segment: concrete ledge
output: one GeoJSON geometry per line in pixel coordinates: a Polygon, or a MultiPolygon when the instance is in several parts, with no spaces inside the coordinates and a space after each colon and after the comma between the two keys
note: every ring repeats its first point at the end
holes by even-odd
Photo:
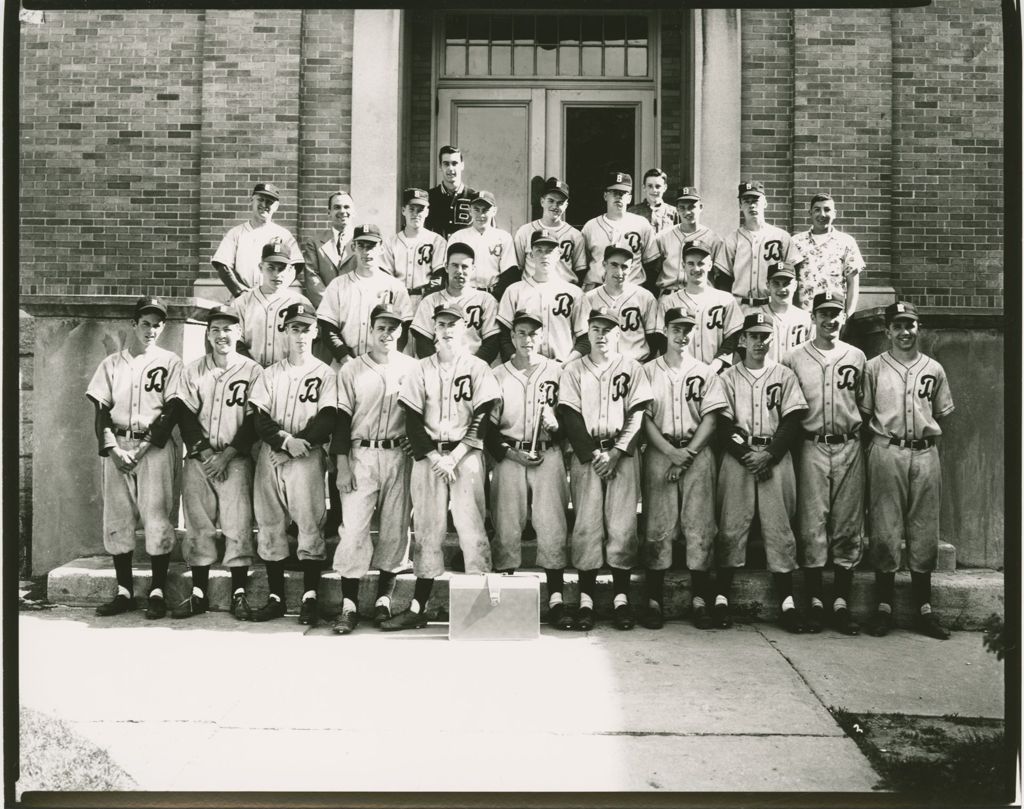
{"type": "MultiPolygon", "coordinates": [[[[986,570],[961,570],[954,574],[936,573],[933,577],[933,605],[952,629],[979,630],[990,615],[1004,613],[1003,574],[986,570]]],[[[110,600],[117,584],[109,556],[82,557],[50,571],[47,582],[47,598],[51,603],[69,606],[94,606],[110,600]]],[[[744,570],[736,574],[732,601],[736,612],[747,620],[775,620],[778,610],[768,571],[744,570]]],[[[665,582],[665,608],[668,618],[688,618],[690,595],[690,575],[683,571],[668,571],[665,582]]],[[[855,574],[851,608],[865,619],[873,606],[873,574],[859,571],[855,574]]],[[[338,573],[325,569],[320,588],[321,610],[328,616],[338,613],[341,603],[341,583],[338,573]]],[[[213,610],[228,610],[231,595],[230,574],[226,568],[213,567],[210,576],[210,597],[213,610]]],[[[909,572],[897,573],[895,615],[898,626],[909,627],[913,614],[909,572]]],[[[192,588],[186,565],[176,562],[171,565],[167,591],[168,605],[184,599],[192,588]]],[[[252,606],[261,605],[268,595],[264,566],[260,564],[251,567],[248,590],[252,606]]],[[[612,603],[611,574],[599,574],[595,608],[602,617],[610,616],[612,603]]],[[[395,610],[405,609],[411,599],[415,578],[410,571],[398,576],[393,602],[395,610]]],[[[448,573],[437,582],[426,611],[435,615],[448,612],[448,573]]],[[[302,594],[302,574],[296,570],[286,572],[286,601],[290,611],[296,611],[302,594]]],[[[360,590],[360,606],[363,613],[370,615],[376,594],[377,575],[372,573],[363,578],[360,590]]],[[[150,586],[150,574],[147,565],[136,565],[134,590],[141,604],[150,586]]],[[[576,572],[566,572],[565,598],[571,604],[578,600],[576,572]]],[[[642,604],[643,576],[634,572],[631,598],[634,604],[642,604]]],[[[547,595],[543,570],[524,570],[541,579],[542,611],[546,607],[547,595]]],[[[798,602],[803,604],[801,575],[795,576],[798,602]]],[[[826,593],[832,577],[826,574],[826,593]]]]}

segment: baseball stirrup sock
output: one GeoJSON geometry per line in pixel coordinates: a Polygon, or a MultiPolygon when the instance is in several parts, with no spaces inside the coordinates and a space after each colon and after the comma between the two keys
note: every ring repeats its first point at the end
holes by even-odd
{"type": "Polygon", "coordinates": [[[646,572],[646,594],[648,599],[656,602],[660,605],[663,601],[665,572],[662,570],[652,570],[648,569],[646,572]]]}
{"type": "Polygon", "coordinates": [[[849,601],[853,578],[853,571],[836,565],[834,572],[834,596],[836,600],[841,599],[845,602],[849,601]]]}
{"type": "Polygon", "coordinates": [[[284,591],[285,569],[283,560],[266,562],[266,567],[268,583],[268,588],[270,593],[277,596],[283,601],[284,597],[284,591]]]}
{"type": "Polygon", "coordinates": [[[919,607],[930,603],[931,589],[931,573],[911,571],[911,579],[912,593],[915,605],[919,607]]]}
{"type": "Polygon", "coordinates": [[[545,569],[545,573],[547,588],[550,595],[557,593],[562,594],[564,586],[564,571],[561,569],[545,569]]]}
{"type": "Polygon", "coordinates": [[[630,569],[612,568],[613,582],[613,590],[616,595],[624,595],[628,598],[630,587],[630,577],[631,573],[630,569]]]}
{"type": "Polygon", "coordinates": [[[433,588],[434,580],[426,578],[417,578],[414,587],[414,593],[413,597],[418,603],[423,611],[424,610],[433,588]]]}
{"type": "Polygon", "coordinates": [[[812,599],[816,598],[820,601],[823,597],[822,568],[806,568],[804,571],[804,579],[807,598],[812,599]]]}
{"type": "Polygon", "coordinates": [[[396,578],[396,573],[389,571],[380,571],[378,580],[377,591],[377,598],[386,597],[390,598],[393,594],[396,578]]]}
{"type": "Polygon", "coordinates": [[[193,588],[198,588],[204,596],[208,590],[210,566],[194,566],[191,571],[193,588]]]}
{"type": "MultiPolygon", "coordinates": [[[[735,568],[719,568],[717,578],[717,593],[727,599],[730,594],[734,576],[735,568]]],[[[715,603],[718,603],[717,598],[715,603]]]]}
{"type": "Polygon", "coordinates": [[[894,599],[895,581],[895,573],[887,572],[876,572],[875,577],[878,602],[891,605],[894,599]]]}
{"type": "Polygon", "coordinates": [[[303,575],[303,592],[316,591],[321,578],[320,561],[311,559],[303,559],[301,564],[303,575]]]}
{"type": "Polygon", "coordinates": [[[233,593],[240,589],[245,590],[247,584],[248,566],[230,568],[231,584],[233,593]]]}
{"type": "Polygon", "coordinates": [[[692,570],[691,573],[691,583],[692,599],[695,603],[698,598],[701,599],[701,605],[703,605],[708,601],[714,601],[714,594],[711,585],[711,576],[709,571],[692,570]]]}
{"type": "Polygon", "coordinates": [[[581,594],[585,594],[592,600],[596,589],[596,581],[598,570],[593,570],[579,571],[579,589],[581,594]]]}
{"type": "Polygon", "coordinates": [[[773,573],[772,576],[776,594],[780,601],[784,600],[788,597],[792,597],[793,593],[793,578],[792,573],[773,573]]]}
{"type": "Polygon", "coordinates": [[[359,578],[342,577],[341,583],[342,595],[344,599],[348,599],[358,606],[358,599],[360,582],[359,578]]]}
{"type": "Polygon", "coordinates": [[[129,594],[133,594],[132,551],[127,553],[112,555],[116,576],[117,584],[127,590],[129,594]]]}
{"type": "Polygon", "coordinates": [[[163,554],[151,556],[152,576],[152,590],[160,589],[162,591],[166,589],[168,572],[170,560],[170,554],[163,554]]]}

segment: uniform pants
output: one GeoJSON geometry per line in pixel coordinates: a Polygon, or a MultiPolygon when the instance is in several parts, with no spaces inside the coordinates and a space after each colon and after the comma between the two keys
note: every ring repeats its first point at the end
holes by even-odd
{"type": "Polygon", "coordinates": [[[894,572],[899,568],[901,542],[906,542],[910,571],[919,573],[932,572],[936,568],[939,534],[941,472],[937,447],[917,450],[890,445],[887,438],[874,438],[868,449],[868,476],[870,540],[870,556],[874,568],[881,572],[894,572]]]}
{"type": "Polygon", "coordinates": [[[681,531],[686,543],[686,565],[691,570],[707,571],[712,567],[716,532],[715,503],[716,473],[713,451],[707,446],[694,457],[690,466],[677,482],[667,481],[665,475],[672,464],[668,456],[649,444],[644,457],[644,479],[643,498],[646,522],[644,547],[644,564],[648,569],[665,570],[671,566],[673,542],[679,537],[681,531]]]}
{"type": "Polygon", "coordinates": [[[258,525],[258,554],[265,561],[280,561],[288,558],[289,546],[286,530],[290,520],[295,522],[298,528],[298,560],[323,560],[327,552],[322,532],[326,514],[324,491],[325,455],[322,447],[312,447],[308,455],[291,459],[284,453],[276,453],[269,445],[261,443],[255,470],[254,501],[255,514],[258,525]],[[275,466],[272,458],[275,454],[280,460],[280,464],[275,466]]]}
{"type": "Polygon", "coordinates": [[[570,470],[570,484],[576,517],[571,539],[572,564],[578,570],[595,570],[601,567],[605,556],[609,567],[628,569],[636,566],[638,554],[637,508],[640,492],[640,471],[638,455],[620,457],[614,478],[605,482],[598,476],[591,463],[581,463],[574,453],[570,470]]]}
{"type": "MultiPolygon", "coordinates": [[[[133,470],[127,473],[120,472],[109,457],[102,460],[103,499],[103,530],[105,551],[113,555],[131,552],[135,549],[135,532],[140,523],[144,531],[146,552],[152,556],[167,554],[173,549],[175,536],[170,517],[173,507],[173,482],[177,455],[174,444],[170,439],[163,448],[152,446],[133,470]]],[[[116,440],[120,448],[130,451],[137,449],[141,441],[125,436],[118,436],[116,440]]]]}
{"type": "Polygon", "coordinates": [[[825,566],[830,552],[835,565],[850,570],[860,562],[864,548],[864,502],[865,466],[860,442],[852,439],[843,444],[829,445],[804,439],[800,450],[798,480],[799,487],[798,508],[798,543],[803,568],[819,568],[825,566]]]}
{"type": "Polygon", "coordinates": [[[771,468],[771,477],[759,483],[742,463],[727,453],[723,455],[718,480],[719,531],[716,543],[720,567],[741,567],[745,566],[747,542],[755,514],[759,517],[766,553],[768,570],[774,573],[787,573],[797,568],[796,540],[791,524],[796,515],[796,488],[794,471],[791,456],[787,453],[782,460],[771,468]]]}
{"type": "Polygon", "coordinates": [[[408,547],[411,505],[410,484],[412,461],[400,448],[385,449],[354,446],[349,456],[355,487],[351,493],[341,493],[342,519],[338,532],[339,542],[334,555],[333,567],[343,578],[362,578],[371,568],[392,573],[400,567],[408,547]],[[375,543],[371,538],[371,522],[375,512],[379,511],[379,531],[375,543]]]}
{"type": "Polygon", "coordinates": [[[185,458],[183,474],[183,503],[186,531],[183,553],[186,562],[191,566],[209,566],[216,562],[218,556],[215,542],[216,528],[219,521],[225,542],[223,562],[224,567],[250,566],[254,562],[255,544],[253,533],[253,464],[251,458],[247,455],[234,457],[228,464],[226,479],[211,482],[205,475],[200,461],[193,458],[185,458]]]}
{"type": "Polygon", "coordinates": [[[412,465],[411,490],[414,513],[414,533],[413,554],[414,573],[418,578],[435,579],[445,571],[442,546],[447,531],[447,513],[450,505],[467,573],[487,573],[491,571],[491,553],[484,525],[485,503],[483,483],[485,472],[483,454],[480,450],[470,450],[456,468],[456,480],[450,484],[433,473],[429,459],[418,460],[412,465]]]}
{"type": "Polygon", "coordinates": [[[541,464],[535,467],[527,467],[508,459],[494,464],[491,486],[492,517],[495,527],[495,536],[492,545],[494,569],[501,570],[521,567],[521,539],[528,517],[528,494],[532,493],[532,521],[537,534],[537,564],[544,569],[563,569],[568,563],[566,514],[567,496],[566,477],[561,448],[556,445],[543,450],[541,464]]]}

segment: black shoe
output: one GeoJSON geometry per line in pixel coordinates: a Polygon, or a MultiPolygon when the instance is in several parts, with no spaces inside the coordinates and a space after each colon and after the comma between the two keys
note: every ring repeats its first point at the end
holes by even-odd
{"type": "Polygon", "coordinates": [[[548,617],[548,624],[561,631],[571,630],[575,627],[576,617],[573,609],[563,603],[559,603],[549,608],[548,617]]]}
{"type": "Polygon", "coordinates": [[[809,610],[807,619],[804,625],[805,631],[812,634],[816,634],[821,632],[823,628],[825,619],[824,606],[812,605],[809,610]]]}
{"type": "Polygon", "coordinates": [[[869,635],[876,637],[882,637],[888,635],[893,626],[893,620],[891,612],[877,610],[867,622],[866,630],[869,635]]]}
{"type": "Polygon", "coordinates": [[[164,598],[159,596],[149,595],[147,603],[147,607],[145,613],[145,618],[149,620],[156,620],[164,618],[167,613],[166,604],[164,598]]]}
{"type": "Polygon", "coordinates": [[[639,620],[642,626],[649,629],[661,629],[664,625],[664,616],[660,606],[652,606],[649,604],[641,611],[639,620]]]}
{"type": "Polygon", "coordinates": [[[635,625],[635,620],[633,608],[629,603],[626,603],[614,608],[613,617],[615,627],[620,630],[631,630],[635,625]]]}
{"type": "Polygon", "coordinates": [[[264,622],[283,617],[286,611],[286,607],[283,600],[268,598],[266,603],[252,613],[250,620],[254,622],[264,622]]]}
{"type": "Polygon", "coordinates": [[[697,629],[706,630],[713,628],[715,626],[715,622],[708,610],[706,606],[697,606],[693,608],[692,617],[692,623],[697,629]]]}
{"type": "Polygon", "coordinates": [[[836,630],[843,634],[853,636],[859,635],[860,626],[853,618],[848,608],[841,608],[833,611],[833,625],[836,630]]]}
{"type": "Polygon", "coordinates": [[[373,621],[373,625],[378,628],[386,621],[393,617],[389,606],[378,605],[374,607],[373,621]]]}
{"type": "Polygon", "coordinates": [[[415,613],[407,609],[381,623],[380,629],[384,631],[398,631],[408,629],[415,629],[422,628],[427,626],[427,620],[426,616],[423,612],[415,613]]]}
{"type": "Polygon", "coordinates": [[[171,611],[171,617],[178,619],[186,618],[205,613],[209,610],[209,601],[207,597],[198,597],[192,595],[185,600],[171,611]]]}
{"type": "Polygon", "coordinates": [[[914,628],[920,633],[932,638],[940,640],[947,640],[950,636],[950,632],[943,627],[934,613],[929,613],[925,614],[919,614],[915,617],[914,628]]]}
{"type": "Polygon", "coordinates": [[[357,627],[359,620],[359,616],[357,612],[353,610],[344,610],[334,623],[332,629],[334,633],[343,635],[351,633],[357,627]]]}
{"type": "Polygon", "coordinates": [[[310,597],[302,600],[298,620],[300,624],[314,627],[318,625],[319,621],[318,599],[314,597],[310,597]]]}
{"type": "Polygon", "coordinates": [[[798,610],[794,609],[783,610],[780,617],[779,624],[787,631],[794,634],[799,634],[804,632],[804,627],[798,610]]]}
{"type": "Polygon", "coordinates": [[[247,600],[245,592],[233,595],[230,610],[231,614],[239,621],[247,621],[252,620],[252,610],[247,600]]]}
{"type": "Polygon", "coordinates": [[[712,619],[714,627],[723,628],[729,628],[733,626],[733,622],[729,604],[715,603],[712,609],[712,619]]]}
{"type": "Polygon", "coordinates": [[[119,593],[109,602],[101,605],[96,608],[95,613],[97,616],[108,617],[136,610],[137,605],[134,599],[119,593]]]}
{"type": "Polygon", "coordinates": [[[581,607],[576,614],[574,624],[574,629],[578,631],[591,631],[594,627],[595,622],[593,609],[590,607],[581,607]]]}

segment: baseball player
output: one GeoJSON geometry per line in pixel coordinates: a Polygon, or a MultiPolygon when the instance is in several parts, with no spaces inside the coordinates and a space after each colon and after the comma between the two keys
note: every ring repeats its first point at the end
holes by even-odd
{"type": "Polygon", "coordinates": [[[858,635],[859,628],[848,609],[854,569],[862,557],[864,545],[863,522],[865,466],[859,438],[862,420],[858,408],[866,361],[863,351],[838,339],[846,317],[843,297],[826,291],[815,296],[813,313],[816,336],[785,354],[780,362],[795,373],[808,405],[802,424],[803,440],[798,457],[798,544],[810,606],[805,627],[811,633],[820,631],[824,622],[822,570],[830,555],[836,573],[831,617],[835,628],[846,635],[858,635]]]}
{"type": "Polygon", "coordinates": [[[238,314],[232,306],[214,307],[207,316],[206,339],[212,351],[185,367],[174,395],[182,437],[188,450],[182,477],[182,498],[186,530],[182,553],[191,570],[192,594],[170,613],[175,618],[185,618],[206,612],[209,608],[208,589],[210,567],[218,558],[215,540],[217,524],[221,527],[225,544],[222,564],[230,570],[232,586],[231,613],[239,620],[249,620],[251,613],[246,594],[247,575],[255,554],[253,531],[253,464],[251,453],[257,438],[252,414],[247,407],[249,393],[262,371],[259,364],[235,351],[241,332],[238,314]]]}
{"type": "Polygon", "coordinates": [[[914,304],[900,301],[885,308],[886,335],[891,348],[867,362],[860,406],[869,427],[870,443],[867,448],[867,474],[870,553],[875,572],[878,607],[866,626],[870,635],[883,636],[891,629],[895,571],[899,567],[901,543],[905,541],[908,555],[913,596],[916,607],[915,629],[931,637],[944,640],[949,637],[930,605],[931,573],[935,568],[938,548],[941,474],[937,443],[942,433],[939,422],[953,412],[954,406],[944,368],[939,363],[919,351],[920,317],[914,304]]]}
{"type": "Polygon", "coordinates": [[[220,280],[235,298],[247,289],[261,285],[259,265],[262,247],[274,238],[280,239],[286,247],[294,264],[303,265],[303,254],[289,230],[271,221],[280,204],[280,193],[274,184],[263,182],[255,183],[250,199],[250,216],[247,221],[230,229],[223,238],[211,260],[220,280]]]}
{"type": "MultiPolygon", "coordinates": [[[[338,276],[326,289],[317,311],[319,329],[325,332],[333,359],[340,364],[368,350],[371,338],[370,314],[377,304],[389,304],[402,315],[404,323],[411,322],[414,313],[405,284],[378,267],[379,250],[382,239],[379,228],[372,224],[355,227],[352,242],[356,265],[352,272],[338,276]]],[[[399,349],[403,349],[407,335],[403,334],[399,341],[399,349]]]]}
{"type": "Polygon", "coordinates": [[[286,354],[287,338],[282,328],[282,320],[286,307],[295,302],[311,303],[290,285],[295,273],[285,244],[278,240],[272,240],[262,248],[260,270],[262,281],[260,285],[241,294],[231,304],[240,329],[239,349],[253,359],[262,367],[266,367],[284,358],[286,354]]]}
{"type": "Polygon", "coordinates": [[[574,331],[578,338],[569,360],[590,353],[587,340],[589,311],[596,308],[606,308],[616,312],[620,325],[617,352],[627,357],[642,362],[663,352],[665,342],[658,304],[653,295],[645,289],[625,280],[634,261],[634,253],[627,242],[616,245],[609,245],[605,248],[602,272],[604,279],[603,284],[583,294],[574,316],[574,331]]]}
{"type": "Polygon", "coordinates": [[[468,283],[475,288],[492,292],[495,298],[500,299],[496,291],[500,276],[505,273],[518,271],[516,252],[509,232],[492,225],[497,211],[496,200],[492,191],[480,190],[470,204],[471,226],[457,231],[450,237],[450,243],[464,243],[473,248],[476,257],[473,272],[468,283]]]}
{"type": "Polygon", "coordinates": [[[349,271],[354,267],[355,261],[350,245],[352,233],[352,225],[356,212],[354,200],[347,190],[339,189],[329,196],[327,208],[330,219],[329,227],[313,238],[303,239],[300,245],[304,260],[305,270],[302,276],[302,286],[304,294],[314,307],[318,307],[326,288],[339,274],[349,271]]]}
{"type": "Polygon", "coordinates": [[[447,249],[447,285],[445,289],[427,295],[417,306],[411,330],[415,341],[417,357],[423,358],[435,352],[434,338],[435,334],[433,313],[438,306],[446,306],[453,303],[457,303],[466,315],[466,350],[489,364],[498,356],[500,346],[498,325],[496,319],[498,303],[490,293],[467,284],[474,271],[475,251],[465,243],[452,242],[447,249]]]}
{"type": "Polygon", "coordinates": [[[846,301],[846,312],[849,317],[856,311],[859,296],[860,278],[866,266],[855,238],[836,229],[833,224],[838,214],[835,201],[830,192],[820,192],[811,197],[810,208],[811,228],[794,235],[793,243],[805,259],[799,270],[797,303],[805,309],[809,309],[816,294],[825,291],[844,294],[846,301]]]}
{"type": "Polygon", "coordinates": [[[563,605],[564,570],[568,562],[566,510],[567,504],[566,470],[557,436],[558,424],[554,410],[558,403],[560,364],[536,353],[543,322],[538,314],[520,310],[512,315],[512,336],[515,352],[511,360],[498,367],[494,372],[500,395],[490,415],[493,424],[485,436],[486,449],[495,461],[491,486],[495,531],[491,549],[495,570],[511,571],[521,565],[521,538],[528,516],[528,500],[532,495],[532,518],[537,534],[537,563],[545,570],[549,596],[547,619],[549,624],[560,629],[572,629],[573,621],[563,605]]]}
{"type": "Polygon", "coordinates": [[[543,326],[538,353],[563,363],[573,350],[573,323],[574,311],[582,296],[580,286],[563,280],[556,273],[559,245],[557,236],[551,231],[535,230],[530,235],[530,274],[507,288],[499,303],[497,319],[501,333],[501,353],[504,360],[510,359],[514,352],[511,337],[512,319],[515,311],[523,309],[534,312],[542,318],[543,326]]]}
{"type": "Polygon", "coordinates": [[[652,398],[648,377],[639,363],[614,352],[619,324],[618,315],[611,309],[595,308],[588,314],[590,354],[566,364],[560,376],[558,415],[573,450],[570,471],[570,485],[576,517],[571,537],[572,562],[579,574],[580,603],[574,627],[587,632],[594,626],[593,600],[597,573],[605,559],[612,571],[614,595],[614,624],[624,631],[633,628],[636,618],[629,602],[630,570],[636,565],[638,548],[636,508],[640,492],[640,461],[635,451],[640,435],[645,408],[652,398]]]}
{"type": "Polygon", "coordinates": [[[690,335],[697,323],[694,314],[675,307],[665,312],[666,354],[643,365],[653,394],[643,425],[648,445],[643,462],[643,500],[646,519],[643,553],[647,602],[640,616],[641,625],[655,630],[663,626],[664,574],[672,562],[673,542],[682,534],[686,544],[686,563],[692,575],[692,617],[695,627],[708,630],[713,625],[707,603],[712,600],[711,572],[717,526],[714,508],[715,499],[716,463],[712,446],[718,413],[729,405],[719,376],[706,364],[694,358],[687,350],[690,335]]]}
{"type": "Polygon", "coordinates": [[[667,189],[668,177],[666,173],[659,168],[653,168],[646,171],[643,177],[643,183],[645,198],[643,202],[629,207],[628,211],[644,218],[650,223],[656,235],[668,230],[680,223],[680,214],[673,206],[666,203],[664,199],[664,195],[667,189]]]}
{"type": "Polygon", "coordinates": [[[268,602],[253,613],[251,621],[267,621],[285,615],[284,571],[289,549],[286,527],[291,519],[298,526],[298,557],[303,573],[303,593],[298,622],[313,626],[318,623],[317,590],[326,549],[323,533],[326,512],[324,495],[325,457],[324,445],[329,443],[334,425],[337,400],[336,373],[310,353],[317,330],[315,310],[305,302],[295,302],[284,311],[283,326],[288,339],[288,357],[264,369],[249,392],[249,402],[254,411],[256,429],[261,441],[255,467],[254,499],[255,515],[259,526],[258,554],[266,563],[269,593],[268,602]]]}
{"type": "Polygon", "coordinates": [[[85,391],[95,408],[95,427],[102,464],[104,549],[112,555],[118,587],[113,600],[96,608],[96,615],[111,616],[134,610],[132,557],[135,546],[135,532],[140,523],[144,531],[146,552],[151,556],[152,582],[146,609],[147,619],[158,619],[167,615],[164,597],[171,550],[175,539],[170,517],[173,508],[172,489],[176,460],[173,443],[167,445],[174,422],[172,408],[167,407],[171,392],[176,389],[183,364],[177,355],[156,345],[168,314],[165,304],[156,297],[141,297],[135,304],[127,347],[103,359],[85,391]]]}
{"type": "Polygon", "coordinates": [[[681,288],[686,284],[684,249],[690,245],[701,246],[711,257],[711,275],[719,274],[725,270],[724,241],[700,222],[704,207],[699,190],[692,186],[686,186],[679,192],[676,202],[676,209],[679,214],[679,223],[674,227],[657,233],[656,242],[660,257],[660,267],[654,290],[659,297],[681,288]]]}
{"type": "Polygon", "coordinates": [[[742,224],[724,238],[725,265],[722,269],[721,284],[735,296],[747,315],[754,308],[768,303],[767,270],[769,264],[782,261],[793,267],[803,260],[803,256],[786,231],[765,222],[767,202],[763,184],[758,181],[750,180],[740,183],[738,192],[742,224]]]}
{"type": "Polygon", "coordinates": [[[767,316],[773,327],[774,333],[768,357],[772,361],[779,361],[788,352],[812,337],[812,325],[811,315],[803,309],[792,304],[795,287],[795,270],[781,262],[769,264],[767,271],[769,302],[755,309],[767,316]]]}
{"type": "Polygon", "coordinates": [[[769,567],[781,606],[781,625],[790,632],[803,632],[803,624],[793,598],[792,571],[797,568],[796,541],[791,525],[796,515],[796,486],[790,450],[799,437],[807,405],[795,375],[786,366],[767,360],[773,329],[763,312],[746,316],[739,345],[746,351],[742,362],[724,371],[721,376],[729,404],[718,416],[718,431],[725,450],[720,466],[718,495],[719,529],[717,540],[718,562],[718,593],[712,615],[714,623],[724,628],[732,624],[728,602],[734,570],[745,566],[747,539],[755,517],[759,519],[769,567]]]}
{"type": "Polygon", "coordinates": [[[541,218],[523,225],[514,234],[513,240],[517,263],[517,270],[511,270],[503,276],[496,291],[499,298],[507,287],[525,277],[533,277],[535,267],[532,258],[533,234],[542,230],[547,231],[557,241],[556,263],[548,275],[578,286],[587,268],[587,257],[585,241],[581,232],[565,221],[569,200],[569,186],[556,177],[549,177],[544,184],[539,201],[542,212],[541,218]]]}
{"type": "Polygon", "coordinates": [[[607,212],[586,222],[581,230],[586,246],[589,265],[583,280],[584,291],[603,283],[603,259],[605,246],[628,243],[633,250],[634,259],[626,281],[649,288],[653,286],[654,272],[659,255],[653,228],[647,220],[626,210],[631,199],[632,179],[630,175],[622,172],[612,172],[608,175],[604,195],[607,212]]]}
{"type": "Polygon", "coordinates": [[[401,447],[405,431],[405,414],[398,402],[399,393],[416,366],[416,360],[394,349],[402,326],[401,315],[388,305],[376,305],[371,314],[372,342],[369,350],[344,366],[337,376],[338,408],[330,454],[336,457],[337,479],[342,501],[343,517],[332,567],[342,576],[342,610],[332,629],[337,634],[348,634],[356,628],[359,618],[359,582],[372,566],[380,572],[372,622],[378,627],[392,615],[390,607],[395,578],[407,550],[411,508],[410,489],[411,459],[401,447]],[[376,509],[379,516],[379,533],[371,537],[371,520],[376,509]]]}
{"type": "Polygon", "coordinates": [[[425,223],[426,229],[440,235],[443,239],[448,239],[454,232],[470,225],[471,221],[469,206],[476,194],[475,190],[465,185],[462,178],[465,167],[463,152],[457,146],[445,145],[439,151],[439,164],[442,182],[429,190],[428,202],[430,210],[425,223]]]}
{"type": "Polygon", "coordinates": [[[380,252],[379,265],[381,269],[397,278],[405,288],[414,308],[422,296],[443,287],[446,243],[444,238],[424,227],[429,206],[427,191],[416,188],[404,189],[402,213],[405,227],[393,237],[383,242],[380,252]]]}
{"type": "Polygon", "coordinates": [[[450,507],[467,573],[485,573],[491,571],[491,555],[484,523],[485,514],[483,440],[489,412],[500,395],[494,376],[484,361],[466,354],[464,344],[466,324],[463,311],[456,303],[438,307],[434,312],[437,353],[419,361],[399,393],[399,401],[406,411],[406,429],[415,459],[411,479],[411,493],[415,514],[414,555],[415,588],[410,608],[381,623],[381,628],[388,631],[425,627],[425,609],[435,578],[444,572],[442,545],[447,529],[447,514],[450,507]]]}
{"type": "Polygon", "coordinates": [[[735,298],[729,293],[709,287],[706,281],[713,262],[708,247],[697,243],[684,245],[685,285],[674,292],[661,297],[658,302],[662,313],[674,307],[693,313],[697,322],[691,333],[687,349],[695,358],[709,365],[717,373],[730,366],[743,324],[743,314],[735,298]]]}

